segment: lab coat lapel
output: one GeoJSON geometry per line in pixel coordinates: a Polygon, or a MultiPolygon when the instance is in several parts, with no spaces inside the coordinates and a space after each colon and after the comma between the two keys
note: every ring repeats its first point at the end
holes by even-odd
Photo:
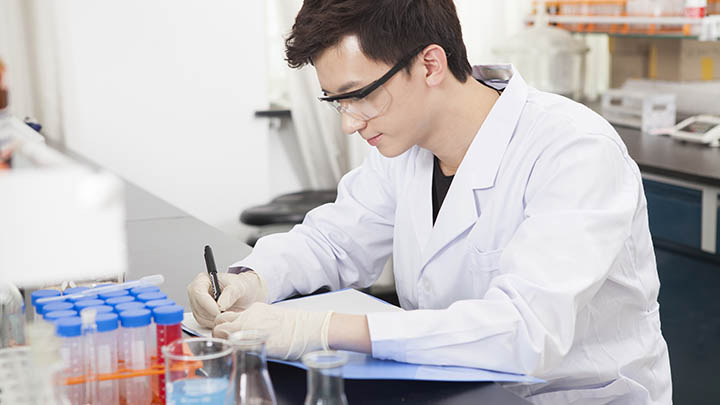
{"type": "MultiPolygon", "coordinates": [[[[475,199],[475,191],[494,187],[496,177],[503,157],[527,99],[527,85],[515,70],[513,76],[501,96],[495,104],[471,144],[454,178],[443,203],[434,227],[432,227],[428,243],[423,251],[423,267],[441,250],[474,224],[482,213],[482,208],[475,199]]],[[[430,209],[422,210],[429,217],[432,211],[431,195],[426,199],[417,201],[430,201],[430,209]]],[[[432,156],[430,153],[429,175],[432,179],[432,156]]],[[[430,194],[430,183],[426,187],[430,194]]]]}

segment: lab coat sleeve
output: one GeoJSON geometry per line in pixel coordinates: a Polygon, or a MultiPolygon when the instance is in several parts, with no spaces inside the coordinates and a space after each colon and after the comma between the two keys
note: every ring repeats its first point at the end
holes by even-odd
{"type": "Polygon", "coordinates": [[[494,277],[481,299],[457,301],[446,309],[409,311],[404,313],[372,313],[368,318],[374,357],[413,363],[466,366],[537,375],[553,367],[568,353],[573,342],[578,312],[589,302],[605,280],[615,258],[628,242],[641,188],[639,174],[634,163],[622,151],[623,147],[607,136],[598,134],[575,135],[546,148],[537,158],[525,190],[524,218],[502,251],[498,275],[494,277]]]}
{"type": "Polygon", "coordinates": [[[395,204],[395,196],[390,161],[373,150],[361,166],[344,176],[338,186],[338,196],[336,202],[317,207],[307,214],[302,224],[296,226],[289,232],[265,236],[258,241],[252,253],[245,259],[231,266],[230,270],[242,267],[253,269],[266,280],[269,302],[280,300],[295,294],[308,294],[322,287],[328,287],[333,290],[348,287],[367,287],[379,278],[385,263],[391,254],[395,204]]]}

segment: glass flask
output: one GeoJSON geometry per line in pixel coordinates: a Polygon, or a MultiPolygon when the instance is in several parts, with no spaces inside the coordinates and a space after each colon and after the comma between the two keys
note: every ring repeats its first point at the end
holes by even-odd
{"type": "Polygon", "coordinates": [[[302,358],[302,362],[308,367],[307,376],[307,394],[304,405],[347,405],[348,403],[344,390],[344,385],[342,373],[342,369],[349,359],[345,353],[334,351],[317,351],[306,354],[302,358]]]}
{"type": "Polygon", "coordinates": [[[267,335],[259,331],[248,330],[234,333],[228,338],[234,347],[236,359],[235,403],[239,405],[273,405],[277,404],[273,388],[267,368],[265,346],[267,335]]]}

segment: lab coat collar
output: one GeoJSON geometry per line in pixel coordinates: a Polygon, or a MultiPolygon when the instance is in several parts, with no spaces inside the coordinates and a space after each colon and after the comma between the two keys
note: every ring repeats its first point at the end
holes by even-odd
{"type": "MultiPolygon", "coordinates": [[[[502,160],[527,100],[528,88],[524,80],[511,65],[489,65],[473,67],[473,76],[498,89],[504,89],[473,140],[452,182],[439,213],[434,228],[432,224],[432,203],[418,205],[418,214],[428,219],[416,218],[430,237],[419,235],[419,241],[428,241],[423,250],[423,267],[445,246],[463,232],[476,223],[481,211],[475,197],[475,190],[488,189],[494,187],[496,177],[502,160]]],[[[423,151],[421,169],[423,178],[417,183],[425,189],[417,191],[426,196],[431,193],[433,157],[429,151],[423,151]]]]}

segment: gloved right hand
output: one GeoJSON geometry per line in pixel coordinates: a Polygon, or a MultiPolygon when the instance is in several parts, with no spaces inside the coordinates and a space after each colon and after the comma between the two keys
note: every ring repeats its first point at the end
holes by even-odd
{"type": "Polygon", "coordinates": [[[237,274],[229,273],[217,273],[221,294],[216,303],[213,297],[211,282],[208,274],[204,272],[197,275],[188,286],[187,290],[192,311],[195,318],[202,326],[209,328],[214,326],[215,318],[222,312],[228,311],[239,312],[247,308],[255,302],[265,302],[267,295],[267,289],[264,280],[256,273],[251,270],[237,274]]]}

